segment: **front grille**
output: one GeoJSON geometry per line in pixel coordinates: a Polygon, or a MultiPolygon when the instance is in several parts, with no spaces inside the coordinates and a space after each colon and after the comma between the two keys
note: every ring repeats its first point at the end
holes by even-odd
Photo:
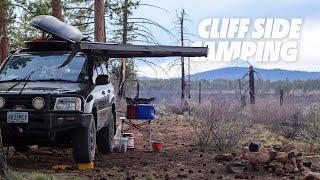
{"type": "Polygon", "coordinates": [[[50,105],[49,103],[50,110],[53,110],[54,108],[55,103],[56,99],[56,97],[51,97],[50,100],[50,105]]]}
{"type": "Polygon", "coordinates": [[[48,103],[50,103],[51,102],[47,100],[50,99],[44,96],[28,95],[3,95],[2,97],[4,98],[5,102],[5,109],[17,109],[17,107],[19,107],[23,109],[31,110],[35,110],[34,109],[32,105],[32,102],[35,97],[41,97],[45,100],[46,104],[45,109],[49,108],[48,107],[48,103]]]}

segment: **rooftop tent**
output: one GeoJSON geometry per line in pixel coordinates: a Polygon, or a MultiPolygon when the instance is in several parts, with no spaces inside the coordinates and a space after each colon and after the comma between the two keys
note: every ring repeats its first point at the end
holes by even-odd
{"type": "Polygon", "coordinates": [[[50,34],[59,39],[74,43],[80,41],[84,38],[83,35],[80,30],[75,27],[69,25],[52,16],[46,15],[35,16],[31,21],[30,24],[34,27],[50,34]]]}

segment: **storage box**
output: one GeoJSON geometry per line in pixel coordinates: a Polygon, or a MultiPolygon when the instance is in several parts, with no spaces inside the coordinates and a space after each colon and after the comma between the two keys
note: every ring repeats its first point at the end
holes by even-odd
{"type": "Polygon", "coordinates": [[[154,105],[146,104],[137,104],[136,107],[136,119],[145,120],[151,120],[155,119],[155,109],[154,105]]]}

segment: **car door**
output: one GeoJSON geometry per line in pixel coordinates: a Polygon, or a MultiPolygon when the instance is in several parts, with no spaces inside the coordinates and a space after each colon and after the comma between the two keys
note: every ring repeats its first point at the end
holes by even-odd
{"type": "MultiPolygon", "coordinates": [[[[105,88],[105,95],[104,93],[105,98],[103,99],[107,102],[105,102],[107,105],[106,112],[107,110],[107,120],[114,120],[112,119],[108,119],[109,118],[111,117],[112,111],[112,104],[114,103],[115,99],[114,87],[112,87],[114,86],[110,83],[105,86],[106,90],[105,88]]],[[[105,75],[108,75],[107,63],[103,62],[105,63],[101,64],[102,73],[105,75]]]]}
{"type": "Polygon", "coordinates": [[[96,101],[95,100],[95,105],[97,112],[97,130],[98,130],[107,125],[107,121],[109,116],[109,111],[111,111],[111,108],[108,101],[108,84],[106,85],[96,85],[96,83],[95,81],[98,75],[99,75],[107,73],[103,68],[103,65],[104,63],[100,61],[98,61],[94,63],[93,70],[93,75],[92,79],[95,86],[92,92],[92,95],[95,97],[96,101]]]}

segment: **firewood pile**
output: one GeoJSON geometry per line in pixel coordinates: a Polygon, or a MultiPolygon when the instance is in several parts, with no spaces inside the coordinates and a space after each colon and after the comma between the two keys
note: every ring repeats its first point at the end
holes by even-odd
{"type": "Polygon", "coordinates": [[[241,156],[239,156],[232,154],[217,155],[215,158],[216,161],[232,161],[228,164],[226,164],[226,169],[231,173],[241,174],[247,172],[257,171],[261,171],[272,172],[279,176],[286,176],[295,175],[299,176],[304,177],[304,179],[320,179],[320,174],[312,172],[319,170],[309,161],[304,158],[301,153],[297,151],[293,143],[288,143],[283,145],[265,146],[261,142],[257,141],[252,141],[249,146],[243,147],[241,156]]]}

